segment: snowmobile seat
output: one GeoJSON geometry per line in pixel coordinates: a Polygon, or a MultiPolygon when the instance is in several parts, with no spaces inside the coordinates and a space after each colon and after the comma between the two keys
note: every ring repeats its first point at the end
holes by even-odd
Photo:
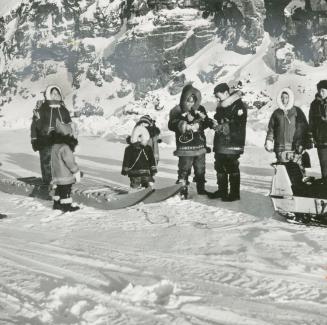
{"type": "Polygon", "coordinates": [[[289,177],[292,185],[292,189],[294,196],[327,199],[327,186],[323,183],[321,179],[315,179],[311,177],[306,179],[306,181],[303,181],[304,175],[300,167],[297,163],[293,162],[284,163],[289,177]]]}

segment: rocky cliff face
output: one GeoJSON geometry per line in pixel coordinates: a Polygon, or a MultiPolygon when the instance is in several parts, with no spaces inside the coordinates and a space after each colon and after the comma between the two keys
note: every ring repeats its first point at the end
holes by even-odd
{"type": "MultiPolygon", "coordinates": [[[[283,43],[290,48],[286,43],[292,44],[292,50],[286,50],[288,59],[286,61],[294,60],[295,58],[309,62],[311,62],[316,66],[318,66],[327,59],[327,2],[324,0],[284,0],[279,1],[265,0],[266,12],[265,29],[273,36],[278,37],[280,41],[276,48],[283,47],[283,43]]],[[[287,70],[287,64],[277,58],[277,72],[283,71],[287,70]]]]}
{"type": "MultiPolygon", "coordinates": [[[[24,80],[29,80],[35,83],[53,76],[64,74],[69,81],[71,92],[75,94],[73,104],[78,106],[79,89],[92,85],[92,87],[116,90],[106,95],[108,100],[124,98],[134,92],[136,99],[141,98],[151,90],[164,87],[173,79],[179,88],[186,82],[182,75],[175,76],[185,68],[185,59],[195,54],[218,36],[228,49],[243,54],[255,53],[257,48],[261,44],[265,29],[272,35],[283,39],[276,41],[276,72],[284,73],[294,58],[309,60],[318,65],[327,58],[327,41],[324,36],[327,32],[327,2],[315,0],[280,0],[128,0],[124,2],[119,0],[50,0],[23,0],[19,6],[0,19],[0,105],[4,105],[19,93],[28,98],[37,95],[33,91],[19,84],[24,80]]],[[[176,93],[176,88],[170,87],[171,94],[176,93]]],[[[98,100],[98,94],[93,100],[98,100]]]]}

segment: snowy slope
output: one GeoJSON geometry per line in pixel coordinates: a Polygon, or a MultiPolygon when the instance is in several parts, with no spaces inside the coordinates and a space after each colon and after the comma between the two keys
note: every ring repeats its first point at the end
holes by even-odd
{"type": "MultiPolygon", "coordinates": [[[[164,203],[149,205],[139,205],[125,210],[105,212],[86,207],[75,213],[60,215],[51,209],[51,202],[0,193],[1,212],[9,217],[0,220],[0,319],[5,324],[120,324],[208,325],[213,324],[287,325],[324,324],[327,292],[326,287],[326,250],[325,229],[288,224],[274,214],[268,194],[272,171],[269,163],[273,157],[261,149],[246,148],[242,163],[242,200],[232,204],[197,196],[192,186],[190,200],[182,201],[174,198],[164,203]]],[[[77,160],[88,178],[127,184],[127,180],[119,174],[124,145],[90,137],[81,139],[77,160]]],[[[2,131],[0,139],[0,160],[4,163],[0,171],[13,175],[30,176],[39,173],[38,156],[29,148],[27,130],[14,131],[2,131]],[[11,139],[9,144],[4,135],[11,139]]],[[[162,148],[157,185],[171,184],[176,178],[177,160],[170,155],[172,150],[162,148]]],[[[207,169],[208,189],[213,190],[215,183],[212,161],[213,157],[209,154],[207,169]]]]}
{"type": "Polygon", "coordinates": [[[10,13],[10,11],[17,8],[23,1],[24,0],[9,0],[11,1],[5,0],[0,0],[0,16],[3,16],[9,13],[10,13]]]}

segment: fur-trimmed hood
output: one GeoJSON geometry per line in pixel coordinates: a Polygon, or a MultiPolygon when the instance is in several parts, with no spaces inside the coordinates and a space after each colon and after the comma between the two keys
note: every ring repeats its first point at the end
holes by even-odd
{"type": "Polygon", "coordinates": [[[138,125],[133,129],[130,140],[131,144],[139,142],[140,143],[144,146],[146,146],[147,145],[150,138],[150,135],[148,131],[145,127],[141,125],[138,125]]]}
{"type": "Polygon", "coordinates": [[[49,135],[50,143],[51,145],[56,144],[67,144],[74,153],[76,147],[78,144],[78,140],[71,135],[64,135],[55,131],[51,131],[49,135]]]}
{"type": "Polygon", "coordinates": [[[50,93],[51,94],[52,89],[56,88],[59,91],[61,98],[62,101],[63,99],[62,91],[60,87],[56,85],[49,85],[46,89],[44,95],[46,100],[48,101],[52,101],[51,97],[50,93]]]}
{"type": "Polygon", "coordinates": [[[276,100],[278,107],[279,108],[283,110],[283,111],[287,111],[291,109],[294,105],[294,95],[293,91],[289,88],[285,88],[281,89],[277,96],[276,100]],[[287,93],[289,97],[289,101],[287,105],[286,106],[282,103],[281,98],[282,93],[287,93]]]}
{"type": "Polygon", "coordinates": [[[190,84],[189,84],[185,86],[184,87],[181,94],[180,101],[180,107],[182,111],[182,112],[186,112],[186,108],[185,104],[187,100],[190,96],[194,96],[195,98],[195,102],[193,108],[194,111],[196,111],[199,107],[201,103],[202,98],[201,93],[198,89],[194,87],[190,84]]]}
{"type": "Polygon", "coordinates": [[[219,107],[228,107],[232,105],[233,103],[242,98],[243,94],[240,90],[233,92],[231,95],[224,100],[219,103],[219,107]]]}

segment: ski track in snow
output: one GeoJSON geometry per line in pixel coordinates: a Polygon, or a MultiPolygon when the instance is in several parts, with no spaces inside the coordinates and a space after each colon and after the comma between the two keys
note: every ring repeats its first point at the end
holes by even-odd
{"type": "MultiPolygon", "coordinates": [[[[271,218],[261,219],[255,216],[215,207],[192,201],[181,201],[175,197],[162,204],[142,205],[119,211],[99,211],[84,206],[80,213],[58,215],[51,210],[50,203],[12,195],[0,194],[0,201],[9,217],[0,222],[0,269],[2,276],[0,283],[0,304],[8,315],[21,315],[17,319],[24,323],[28,320],[43,324],[107,324],[200,324],[323,324],[325,307],[327,302],[327,291],[322,261],[326,256],[325,229],[296,226],[278,222],[271,218]],[[90,234],[90,228],[96,232],[90,234]]],[[[10,316],[6,321],[15,321],[15,316],[10,316]]]]}
{"type": "MultiPolygon", "coordinates": [[[[123,210],[103,211],[83,206],[79,212],[62,214],[52,210],[52,202],[25,197],[0,193],[0,212],[7,215],[0,223],[0,324],[146,324],[201,325],[205,324],[260,325],[270,324],[283,325],[326,324],[327,276],[326,229],[289,224],[274,215],[268,195],[272,173],[264,162],[256,165],[252,161],[258,161],[252,152],[242,162],[242,201],[233,203],[227,203],[196,195],[193,183],[190,190],[190,199],[183,201],[176,197],[160,203],[148,205],[141,204],[123,210]]],[[[105,159],[90,153],[78,156],[78,162],[85,173],[85,180],[79,186],[83,189],[111,183],[126,189],[128,180],[119,175],[120,165],[119,157],[105,159]]],[[[1,153],[2,171],[14,177],[36,175],[39,171],[37,155],[1,153]]],[[[171,184],[176,180],[176,162],[164,150],[156,183],[160,186],[171,184]]],[[[217,187],[212,160],[208,159],[206,188],[213,190],[217,187]]]]}

